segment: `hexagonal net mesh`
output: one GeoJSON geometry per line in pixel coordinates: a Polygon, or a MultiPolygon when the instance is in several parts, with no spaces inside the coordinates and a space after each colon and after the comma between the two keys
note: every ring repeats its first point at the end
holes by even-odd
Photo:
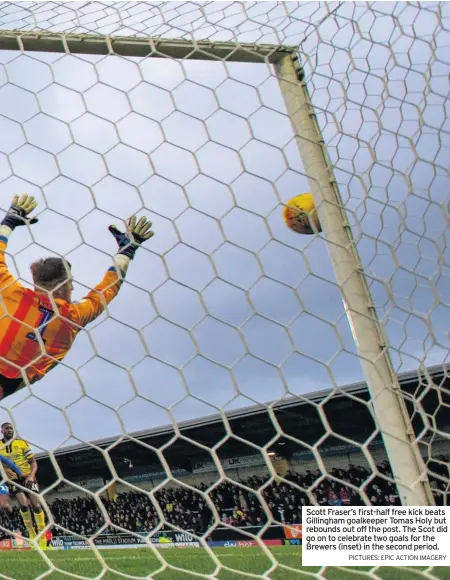
{"type": "MultiPolygon", "coordinates": [[[[7,266],[26,285],[31,283],[29,263],[45,255],[65,256],[72,265],[75,298],[81,299],[111,265],[116,246],[106,227],[136,214],[151,218],[156,235],[138,251],[119,294],[95,322],[81,330],[69,355],[49,375],[3,400],[3,415],[39,454],[40,499],[57,548],[90,547],[93,555],[63,559],[38,542],[29,564],[38,578],[55,571],[70,576],[184,578],[300,578],[298,550],[270,547],[295,541],[303,505],[446,504],[448,494],[449,394],[446,367],[449,352],[448,269],[448,61],[449,9],[446,3],[264,3],[216,2],[118,3],[0,3],[0,194],[4,211],[15,193],[27,192],[38,200],[39,223],[12,234],[7,249],[7,266]],[[282,211],[291,197],[312,192],[323,233],[302,236],[286,228],[282,211]],[[100,551],[107,537],[114,546],[140,544],[151,549],[149,556],[100,551]],[[252,553],[214,550],[216,545],[254,545],[252,553]],[[198,546],[196,551],[159,550],[168,544],[198,546]]],[[[21,520],[16,512],[0,521],[7,547],[21,546],[21,520]]],[[[30,578],[30,568],[19,568],[18,560],[5,561],[4,578],[30,578]]],[[[309,577],[325,578],[325,568],[307,571],[309,577]]],[[[378,579],[375,567],[358,574],[378,579]]],[[[432,568],[415,575],[437,578],[432,568]]]]}

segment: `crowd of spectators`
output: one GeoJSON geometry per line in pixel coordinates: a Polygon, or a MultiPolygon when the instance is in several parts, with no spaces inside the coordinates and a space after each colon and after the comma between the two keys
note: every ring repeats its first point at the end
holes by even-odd
{"type": "MultiPolygon", "coordinates": [[[[292,524],[301,523],[301,506],[312,504],[312,499],[320,505],[364,505],[368,503],[383,506],[400,504],[395,486],[390,480],[392,476],[388,462],[377,465],[378,472],[375,476],[364,467],[351,465],[346,469],[332,468],[326,476],[318,470],[301,473],[288,471],[283,481],[271,481],[267,478],[255,476],[233,483],[227,480],[209,489],[203,482],[196,490],[184,486],[163,488],[155,493],[152,501],[150,494],[133,492],[120,493],[112,500],[103,499],[100,507],[93,498],[56,499],[48,505],[58,526],[52,530],[55,535],[63,535],[68,532],[89,536],[98,533],[113,533],[128,531],[146,533],[165,521],[184,530],[190,530],[203,535],[217,518],[206,498],[210,499],[223,523],[236,527],[251,526],[260,527],[266,523],[269,515],[275,523],[292,524]]],[[[0,512],[0,525],[6,529],[24,531],[19,513],[16,507],[9,519],[4,512],[0,512]]],[[[439,479],[433,478],[432,487],[437,491],[436,498],[438,504],[443,505],[446,489],[439,479]]]]}

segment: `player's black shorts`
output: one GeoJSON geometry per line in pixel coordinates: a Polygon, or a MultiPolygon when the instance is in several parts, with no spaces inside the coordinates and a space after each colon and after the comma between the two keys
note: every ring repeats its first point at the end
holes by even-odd
{"type": "MultiPolygon", "coordinates": [[[[21,478],[17,481],[26,489],[39,494],[39,484],[35,481],[30,484],[26,485],[25,482],[25,478],[21,478]]],[[[15,497],[19,493],[26,493],[26,491],[17,486],[10,482],[8,482],[9,492],[11,496],[15,497]]]]}
{"type": "Polygon", "coordinates": [[[23,377],[17,378],[8,378],[0,374],[0,400],[16,392],[20,386],[23,382],[23,377]]]}

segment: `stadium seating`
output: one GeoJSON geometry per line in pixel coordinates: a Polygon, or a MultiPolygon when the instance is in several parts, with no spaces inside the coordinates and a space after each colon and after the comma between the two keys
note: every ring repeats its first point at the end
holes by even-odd
{"type": "MultiPolygon", "coordinates": [[[[268,505],[274,521],[286,524],[301,523],[301,506],[312,503],[305,490],[310,489],[319,505],[363,505],[365,497],[356,488],[363,490],[372,505],[400,505],[393,483],[383,476],[391,477],[386,462],[377,466],[379,475],[372,478],[370,473],[365,467],[350,465],[347,470],[332,468],[328,477],[324,478],[320,471],[288,472],[285,479],[294,485],[273,481],[267,485],[267,478],[253,476],[244,481],[237,482],[227,481],[214,488],[209,494],[223,522],[238,527],[264,525],[268,518],[257,495],[249,490],[258,490],[268,505]],[[342,485],[342,481],[349,485],[342,485]]],[[[166,521],[184,530],[190,530],[202,535],[206,532],[212,519],[212,513],[201,493],[208,489],[203,482],[197,492],[186,487],[165,487],[155,495],[166,521]]],[[[142,533],[148,532],[159,524],[159,516],[147,493],[119,493],[115,500],[102,500],[111,519],[104,533],[127,531],[142,533]]],[[[93,499],[89,497],[78,497],[70,500],[57,498],[49,504],[55,523],[66,530],[56,527],[52,530],[55,535],[65,535],[68,531],[87,536],[94,534],[105,524],[104,517],[93,499]]],[[[0,524],[3,528],[23,531],[20,517],[16,507],[10,523],[4,515],[0,513],[0,524]]],[[[449,492],[438,478],[432,481],[438,505],[449,501],[449,492]]]]}

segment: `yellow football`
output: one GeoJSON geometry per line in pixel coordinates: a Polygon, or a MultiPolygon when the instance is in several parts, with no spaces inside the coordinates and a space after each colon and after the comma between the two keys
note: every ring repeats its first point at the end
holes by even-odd
{"type": "Polygon", "coordinates": [[[309,193],[305,193],[296,196],[289,200],[284,208],[283,214],[283,218],[287,226],[296,233],[311,235],[322,232],[321,227],[315,207],[313,196],[309,193]]]}

